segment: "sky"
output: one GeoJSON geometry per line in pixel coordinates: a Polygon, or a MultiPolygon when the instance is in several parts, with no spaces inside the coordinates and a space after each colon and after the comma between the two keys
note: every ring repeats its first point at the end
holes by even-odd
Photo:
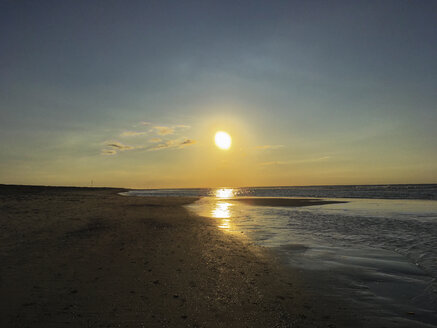
{"type": "Polygon", "coordinates": [[[128,187],[135,188],[210,187],[413,183],[437,183],[437,1],[207,1],[112,1],[68,1],[0,0],[0,183],[19,184],[128,187]],[[214,133],[222,130],[232,135],[232,148],[222,151],[214,145],[214,133]]]}

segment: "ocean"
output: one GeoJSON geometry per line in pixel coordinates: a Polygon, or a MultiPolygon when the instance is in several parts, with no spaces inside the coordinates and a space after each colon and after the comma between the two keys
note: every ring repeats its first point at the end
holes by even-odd
{"type": "Polygon", "coordinates": [[[235,197],[245,196],[262,197],[305,197],[338,198],[359,198],[382,199],[407,199],[430,200],[437,200],[437,184],[397,184],[395,185],[351,185],[317,186],[292,186],[270,187],[252,187],[230,188],[194,188],[172,189],[156,189],[134,190],[129,193],[133,195],[164,196],[188,196],[217,197],[217,190],[227,190],[232,189],[235,197]]]}
{"type": "Polygon", "coordinates": [[[268,248],[280,256],[287,265],[304,271],[313,276],[330,276],[330,286],[326,286],[326,293],[343,299],[347,298],[356,306],[378,314],[384,313],[388,317],[402,319],[410,326],[437,325],[437,184],[422,185],[390,185],[279,187],[197,189],[157,189],[129,191],[127,195],[148,196],[202,196],[200,200],[186,207],[193,212],[216,220],[218,228],[230,233],[241,234],[256,244],[268,248]],[[319,198],[346,201],[343,203],[303,207],[284,207],[254,206],[230,201],[235,197],[262,197],[319,198]]]}

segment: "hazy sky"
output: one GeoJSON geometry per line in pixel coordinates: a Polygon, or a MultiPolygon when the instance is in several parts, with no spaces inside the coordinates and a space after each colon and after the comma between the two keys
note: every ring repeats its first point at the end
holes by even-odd
{"type": "Polygon", "coordinates": [[[203,187],[226,186],[395,183],[437,183],[437,1],[132,1],[44,1],[0,0],[0,183],[68,185],[94,185],[144,188],[155,187],[203,187]],[[217,129],[230,132],[234,145],[227,152],[214,146],[213,138],[217,129]]]}

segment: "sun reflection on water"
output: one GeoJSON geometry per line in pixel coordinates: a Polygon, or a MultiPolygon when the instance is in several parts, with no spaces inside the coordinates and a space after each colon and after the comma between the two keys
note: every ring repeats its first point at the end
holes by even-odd
{"type": "Polygon", "coordinates": [[[230,227],[230,221],[231,213],[230,208],[232,205],[231,203],[220,201],[219,201],[215,204],[215,208],[214,208],[211,213],[214,218],[222,219],[218,227],[222,229],[229,229],[230,227]]]}
{"type": "Polygon", "coordinates": [[[230,219],[223,219],[220,225],[218,225],[218,228],[225,229],[230,229],[230,219]]]}
{"type": "Polygon", "coordinates": [[[217,201],[216,206],[212,211],[212,216],[215,218],[227,219],[230,218],[230,211],[229,207],[233,205],[232,204],[225,202],[218,202],[217,201]]]}
{"type": "Polygon", "coordinates": [[[222,229],[230,230],[231,226],[231,208],[233,204],[225,200],[235,197],[235,193],[234,189],[230,188],[222,188],[214,190],[215,198],[215,203],[212,203],[213,207],[210,212],[212,217],[217,219],[221,219],[218,227],[222,229]]]}
{"type": "Polygon", "coordinates": [[[227,198],[231,198],[235,196],[234,193],[234,189],[230,188],[224,188],[220,189],[217,189],[215,193],[216,197],[219,198],[225,199],[227,198]]]}

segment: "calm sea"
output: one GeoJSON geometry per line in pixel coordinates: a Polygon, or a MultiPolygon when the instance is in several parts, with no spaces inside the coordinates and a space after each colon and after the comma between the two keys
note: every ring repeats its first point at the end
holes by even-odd
{"type": "MultiPolygon", "coordinates": [[[[335,186],[322,186],[272,187],[253,187],[231,188],[222,188],[225,189],[232,189],[234,196],[273,197],[310,197],[333,198],[360,198],[383,199],[408,199],[437,200],[437,184],[410,184],[408,185],[357,185],[335,186]]],[[[217,196],[217,188],[189,188],[185,189],[152,189],[132,191],[129,193],[133,195],[164,196],[217,196]]]]}
{"type": "Polygon", "coordinates": [[[373,307],[374,312],[381,314],[381,309],[385,309],[387,316],[407,320],[410,326],[437,325],[437,184],[421,185],[364,185],[342,186],[276,187],[201,189],[157,189],[129,191],[127,195],[148,196],[203,196],[200,200],[187,207],[199,215],[216,219],[219,228],[232,233],[241,233],[257,244],[274,250],[290,265],[309,272],[331,274],[337,282],[337,288],[332,287],[328,292],[343,298],[347,296],[360,306],[373,307]],[[343,200],[347,203],[295,208],[289,207],[250,206],[229,200],[235,197],[312,197],[343,200]],[[415,317],[405,314],[415,312],[415,317]]]}

